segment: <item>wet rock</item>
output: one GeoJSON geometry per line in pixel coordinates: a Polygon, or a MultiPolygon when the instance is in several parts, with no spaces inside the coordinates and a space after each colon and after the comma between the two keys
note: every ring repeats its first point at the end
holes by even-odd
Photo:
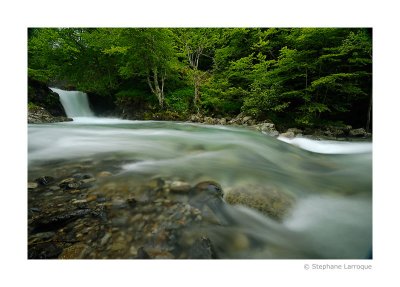
{"type": "Polygon", "coordinates": [[[234,235],[231,242],[232,248],[236,251],[243,251],[249,248],[250,246],[250,241],[248,237],[244,234],[242,233],[238,233],[234,235]]]}
{"type": "Polygon", "coordinates": [[[295,136],[294,132],[290,131],[283,133],[280,134],[280,136],[288,138],[294,138],[295,136]]]}
{"type": "Polygon", "coordinates": [[[47,231],[56,230],[77,219],[85,216],[92,213],[92,210],[85,208],[87,209],[78,209],[50,215],[44,215],[40,217],[35,219],[32,223],[35,232],[47,231]]]}
{"type": "Polygon", "coordinates": [[[53,191],[57,191],[61,189],[59,186],[51,186],[50,185],[49,190],[53,191]]]}
{"type": "Polygon", "coordinates": [[[155,259],[175,259],[175,256],[171,253],[167,251],[159,251],[161,252],[151,253],[150,252],[150,256],[155,259]]]}
{"type": "Polygon", "coordinates": [[[65,187],[64,185],[64,188],[69,189],[77,189],[82,185],[78,182],[70,182],[72,183],[68,183],[65,187]]]}
{"type": "Polygon", "coordinates": [[[112,236],[112,233],[107,233],[101,238],[100,243],[100,245],[103,246],[106,244],[107,244],[107,243],[112,236]]]}
{"type": "Polygon", "coordinates": [[[126,225],[128,222],[129,218],[126,216],[122,216],[120,217],[116,217],[111,220],[113,226],[126,226],[126,225]]]}
{"type": "Polygon", "coordinates": [[[49,184],[53,182],[54,182],[54,178],[50,176],[42,176],[42,177],[35,179],[35,183],[36,181],[39,185],[43,185],[44,186],[49,184]]]}
{"type": "Polygon", "coordinates": [[[276,220],[282,220],[285,215],[287,214],[294,202],[294,198],[287,194],[279,190],[274,187],[268,187],[252,185],[246,185],[232,188],[227,190],[224,198],[227,203],[234,205],[240,204],[255,209],[276,220]]]}
{"type": "Polygon", "coordinates": [[[216,259],[217,257],[213,247],[209,238],[202,236],[202,237],[196,240],[195,241],[190,247],[188,251],[188,258],[191,259],[216,259]]]}
{"type": "Polygon", "coordinates": [[[227,123],[227,122],[226,118],[222,118],[219,120],[219,124],[222,125],[226,125],[227,123]]]}
{"type": "Polygon", "coordinates": [[[194,114],[190,116],[190,121],[195,122],[203,122],[203,119],[201,115],[197,114],[194,114]]]}
{"type": "Polygon", "coordinates": [[[327,136],[336,137],[341,137],[345,136],[345,127],[337,127],[331,126],[326,128],[328,129],[325,132],[325,133],[327,136]]]}
{"type": "Polygon", "coordinates": [[[71,187],[75,182],[76,184],[76,179],[74,178],[67,178],[63,180],[59,183],[59,187],[63,188],[64,189],[74,189],[69,186],[71,183],[71,187]]]}
{"type": "Polygon", "coordinates": [[[109,248],[110,251],[115,252],[121,251],[125,249],[126,249],[126,245],[122,242],[116,241],[117,242],[113,242],[109,248]]]}
{"type": "Polygon", "coordinates": [[[70,202],[74,205],[79,205],[87,203],[87,200],[85,199],[83,199],[79,200],[75,199],[70,202]]]}
{"type": "Polygon", "coordinates": [[[215,120],[213,118],[209,117],[204,117],[204,123],[209,124],[214,124],[215,122],[215,120]]]}
{"type": "Polygon", "coordinates": [[[349,131],[349,136],[356,137],[363,137],[367,135],[366,131],[364,130],[366,129],[360,128],[358,129],[353,129],[349,131]]]}
{"type": "Polygon", "coordinates": [[[47,243],[43,243],[33,244],[29,246],[28,247],[28,259],[52,259],[57,258],[62,251],[63,251],[62,247],[58,244],[50,242],[45,242],[47,243]]]}
{"type": "Polygon", "coordinates": [[[36,207],[33,207],[29,209],[32,211],[35,212],[41,212],[41,209],[36,207]]]}
{"type": "Polygon", "coordinates": [[[103,196],[97,196],[96,201],[98,203],[103,203],[107,201],[107,198],[103,196]]]}
{"type": "Polygon", "coordinates": [[[73,175],[72,176],[72,177],[78,180],[94,179],[92,180],[94,181],[95,179],[89,174],[78,173],[73,175]]]}
{"type": "Polygon", "coordinates": [[[116,198],[111,201],[111,204],[114,209],[115,208],[120,208],[120,209],[128,207],[127,201],[123,199],[119,198],[116,198]]]}
{"type": "Polygon", "coordinates": [[[67,178],[63,180],[59,183],[59,187],[63,188],[64,190],[68,190],[83,189],[91,187],[92,185],[91,183],[95,181],[95,179],[93,178],[88,178],[79,180],[75,178],[71,177],[72,178],[67,178]]]}
{"type": "Polygon", "coordinates": [[[204,181],[195,185],[189,194],[194,195],[202,193],[206,193],[217,197],[222,198],[224,194],[222,189],[221,185],[214,181],[204,181]]]}
{"type": "Polygon", "coordinates": [[[41,212],[41,209],[36,207],[32,207],[28,209],[28,217],[31,218],[36,214],[39,212],[41,212]]]}
{"type": "Polygon", "coordinates": [[[251,120],[251,116],[247,116],[243,117],[243,119],[241,121],[242,124],[246,124],[247,123],[251,120]]]}
{"type": "Polygon", "coordinates": [[[140,247],[137,251],[137,256],[134,258],[139,259],[151,259],[151,258],[148,253],[144,250],[144,247],[140,247]]]}
{"type": "Polygon", "coordinates": [[[137,250],[135,246],[131,245],[129,249],[129,253],[134,256],[137,256],[138,251],[137,250]]]}
{"type": "Polygon", "coordinates": [[[77,243],[73,245],[64,249],[60,255],[57,257],[60,259],[83,259],[86,252],[89,248],[90,247],[85,244],[81,243],[77,243]]]}
{"type": "Polygon", "coordinates": [[[38,183],[34,182],[28,182],[28,186],[27,184],[28,189],[34,189],[38,187],[38,183]]]}
{"type": "Polygon", "coordinates": [[[101,173],[100,171],[97,175],[98,178],[102,178],[112,176],[112,173],[108,171],[102,171],[101,173]]]}
{"type": "Polygon", "coordinates": [[[97,195],[93,194],[91,194],[86,197],[86,202],[90,202],[98,200],[97,199],[97,195]]]}
{"type": "Polygon", "coordinates": [[[55,236],[55,232],[49,231],[51,232],[44,232],[33,234],[33,235],[29,237],[29,244],[32,245],[30,244],[46,241],[50,239],[55,236]]]}
{"type": "Polygon", "coordinates": [[[71,194],[75,194],[82,193],[82,190],[76,189],[72,189],[67,191],[71,194]]]}
{"type": "Polygon", "coordinates": [[[264,134],[271,136],[276,137],[280,134],[279,133],[276,129],[274,124],[272,123],[263,123],[253,126],[255,129],[263,133],[264,134]]]}
{"type": "Polygon", "coordinates": [[[131,197],[126,200],[126,201],[129,207],[133,208],[137,206],[137,202],[138,203],[136,199],[132,197],[131,197]]]}
{"type": "Polygon", "coordinates": [[[188,193],[191,188],[190,184],[186,182],[180,181],[173,181],[170,186],[170,190],[171,192],[180,193],[188,193]]]}
{"type": "Polygon", "coordinates": [[[213,181],[204,181],[195,185],[191,190],[189,194],[190,197],[189,202],[191,206],[198,208],[202,213],[204,219],[205,217],[207,221],[217,223],[221,223],[217,217],[216,217],[220,212],[223,207],[223,197],[224,193],[220,185],[213,181]]]}
{"type": "Polygon", "coordinates": [[[285,132],[290,132],[294,133],[295,137],[296,135],[300,135],[304,132],[300,129],[296,128],[290,128],[285,132]]]}
{"type": "Polygon", "coordinates": [[[86,178],[88,179],[84,179],[80,180],[81,183],[86,184],[91,183],[96,181],[96,179],[94,178],[86,178]]]}

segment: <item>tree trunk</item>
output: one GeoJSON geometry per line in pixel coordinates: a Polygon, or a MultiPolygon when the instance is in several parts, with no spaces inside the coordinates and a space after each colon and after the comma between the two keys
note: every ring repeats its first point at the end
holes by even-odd
{"type": "Polygon", "coordinates": [[[197,113],[199,113],[199,108],[198,104],[200,97],[200,93],[199,89],[200,85],[199,76],[197,73],[197,71],[196,70],[193,76],[194,88],[194,98],[193,100],[194,106],[197,110],[197,113]]]}
{"type": "Polygon", "coordinates": [[[366,131],[369,132],[370,132],[371,117],[372,115],[372,95],[371,93],[370,100],[370,101],[367,114],[366,131]]]}
{"type": "Polygon", "coordinates": [[[161,89],[158,79],[158,72],[157,68],[154,68],[153,70],[152,68],[153,76],[151,80],[150,73],[147,76],[147,81],[151,91],[157,98],[158,99],[160,108],[163,109],[164,103],[164,84],[166,76],[165,75],[165,71],[161,76],[161,89]]]}

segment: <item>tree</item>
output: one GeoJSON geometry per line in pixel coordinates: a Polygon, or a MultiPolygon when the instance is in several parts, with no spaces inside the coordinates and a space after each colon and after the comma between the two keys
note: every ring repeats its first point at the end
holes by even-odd
{"type": "Polygon", "coordinates": [[[32,32],[28,42],[28,64],[30,75],[40,77],[42,81],[65,82],[87,92],[92,91],[101,94],[108,94],[110,89],[115,89],[118,84],[118,75],[115,66],[115,59],[101,52],[103,47],[100,44],[100,39],[107,39],[107,30],[99,29],[59,28],[45,28],[43,29],[36,29],[32,32]]]}
{"type": "Polygon", "coordinates": [[[181,113],[200,110],[211,115],[233,116],[242,111],[259,119],[273,119],[277,124],[305,126],[317,126],[343,123],[370,128],[372,107],[372,29],[316,28],[186,28],[182,29],[152,28],[33,28],[28,30],[28,76],[46,83],[63,83],[84,91],[109,96],[122,105],[132,104],[147,109],[156,107],[177,110],[181,113]]]}
{"type": "Polygon", "coordinates": [[[194,91],[193,104],[199,113],[200,88],[207,78],[208,72],[200,69],[199,65],[202,63],[199,61],[205,57],[212,58],[211,54],[217,38],[218,29],[209,28],[184,28],[176,31],[177,38],[179,45],[180,51],[187,61],[188,65],[188,69],[186,70],[192,80],[194,91]]]}
{"type": "Polygon", "coordinates": [[[119,68],[119,73],[122,77],[127,78],[138,76],[145,77],[147,83],[152,93],[157,97],[160,108],[164,108],[165,94],[165,82],[169,73],[173,72],[176,64],[176,59],[175,52],[173,48],[173,39],[170,29],[142,28],[126,28],[115,30],[116,36],[111,46],[103,51],[107,55],[120,55],[119,68]]]}

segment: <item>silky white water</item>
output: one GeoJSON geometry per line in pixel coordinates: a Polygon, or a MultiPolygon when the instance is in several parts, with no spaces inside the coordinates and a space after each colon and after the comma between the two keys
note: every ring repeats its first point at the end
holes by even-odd
{"type": "Polygon", "coordinates": [[[294,140],[289,143],[243,128],[223,126],[210,126],[181,122],[131,121],[90,117],[83,117],[81,112],[72,111],[68,116],[77,115],[72,122],[28,126],[28,164],[30,173],[54,162],[82,162],[89,160],[100,162],[108,158],[121,163],[116,183],[129,182],[133,180],[144,181],[157,177],[176,178],[189,182],[192,186],[203,180],[213,180],[219,183],[226,192],[237,187],[255,186],[270,187],[295,199],[293,207],[280,223],[248,207],[226,205],[219,216],[230,223],[229,227],[206,227],[206,232],[220,253],[226,258],[365,258],[369,256],[372,246],[372,143],[344,143],[294,140]],[[236,234],[244,234],[256,243],[257,248],[237,249],[229,247],[229,243],[236,234]]]}
{"type": "Polygon", "coordinates": [[[93,117],[94,115],[90,108],[87,96],[85,93],[78,91],[67,91],[56,88],[49,88],[54,92],[58,94],[67,116],[71,118],[82,117],[93,117]]]}

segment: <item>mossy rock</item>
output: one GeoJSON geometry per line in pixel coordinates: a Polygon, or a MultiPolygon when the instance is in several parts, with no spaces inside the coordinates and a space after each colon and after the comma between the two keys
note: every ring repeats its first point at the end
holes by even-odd
{"type": "Polygon", "coordinates": [[[224,198],[226,202],[232,205],[243,205],[257,210],[271,218],[279,221],[283,219],[293,205],[295,200],[292,196],[279,190],[272,186],[261,186],[248,184],[249,185],[230,188],[226,189],[224,198]]]}

